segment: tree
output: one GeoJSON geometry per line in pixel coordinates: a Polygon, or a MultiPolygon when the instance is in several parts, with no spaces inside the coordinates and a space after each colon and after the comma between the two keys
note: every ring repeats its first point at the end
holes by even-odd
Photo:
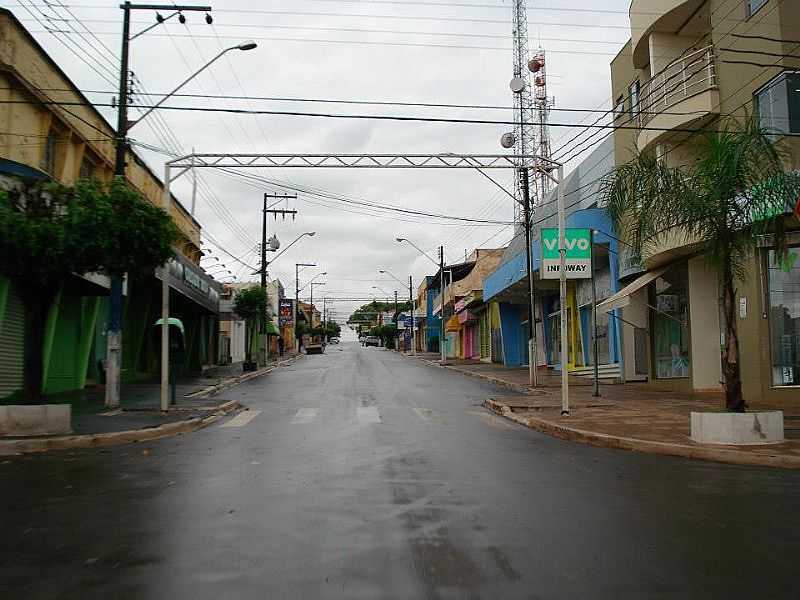
{"type": "Polygon", "coordinates": [[[172,244],[179,234],[171,219],[165,212],[142,199],[140,195],[118,180],[106,187],[95,181],[81,181],[72,188],[53,183],[20,183],[0,193],[0,272],[12,282],[24,305],[24,402],[31,404],[41,403],[44,376],[43,347],[48,312],[61,289],[73,274],[98,272],[114,276],[152,274],[154,268],[165,263],[173,254],[172,244]]]}
{"type": "Polygon", "coordinates": [[[255,362],[252,359],[257,336],[258,326],[265,313],[268,301],[266,290],[256,285],[237,291],[234,300],[234,310],[246,323],[246,361],[249,363],[255,362]]]}
{"type": "Polygon", "coordinates": [[[621,237],[641,256],[677,234],[704,255],[719,277],[724,317],[725,341],[722,351],[725,397],[727,410],[740,412],[746,409],[742,388],[736,310],[736,282],[745,279],[747,262],[754,251],[756,236],[768,233],[773,234],[778,255],[785,255],[786,206],[800,194],[800,177],[785,171],[782,151],[753,117],[741,122],[727,120],[717,131],[704,131],[697,147],[696,160],[689,166],[669,167],[652,152],[639,153],[632,161],[615,169],[603,180],[602,191],[610,215],[621,237]]]}

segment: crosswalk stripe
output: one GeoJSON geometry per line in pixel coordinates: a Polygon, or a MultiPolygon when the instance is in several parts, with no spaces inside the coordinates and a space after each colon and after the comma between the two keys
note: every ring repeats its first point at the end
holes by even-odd
{"type": "Polygon", "coordinates": [[[298,409],[296,415],[292,418],[291,423],[294,424],[306,424],[311,422],[315,420],[319,411],[319,408],[312,408],[302,408],[298,409]]]}
{"type": "Polygon", "coordinates": [[[381,423],[381,418],[377,407],[373,406],[368,407],[357,407],[357,415],[358,419],[361,424],[368,424],[381,423]]]}
{"type": "Polygon", "coordinates": [[[358,417],[358,422],[364,425],[371,423],[381,423],[381,417],[377,406],[359,406],[356,410],[356,414],[358,417]]]}
{"type": "Polygon", "coordinates": [[[249,410],[241,413],[236,416],[223,424],[220,426],[226,428],[231,427],[242,427],[246,425],[260,414],[263,411],[257,410],[249,410]]]}

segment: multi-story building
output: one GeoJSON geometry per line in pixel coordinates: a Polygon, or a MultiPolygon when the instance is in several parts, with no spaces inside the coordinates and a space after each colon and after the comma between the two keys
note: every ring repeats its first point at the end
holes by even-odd
{"type": "MultiPolygon", "coordinates": [[[[68,186],[85,177],[111,182],[115,152],[113,128],[29,33],[10,10],[0,9],[0,143],[0,174],[7,185],[21,178],[56,181],[68,186]]],[[[102,381],[106,346],[109,282],[107,277],[74,273],[72,283],[60,293],[50,315],[45,344],[45,393],[80,389],[90,381],[102,381]]],[[[197,372],[205,365],[216,363],[220,285],[199,268],[201,227],[177,199],[173,197],[171,215],[179,230],[175,260],[170,263],[171,314],[184,322],[186,354],[184,369],[197,372]]],[[[154,323],[160,316],[160,268],[149,278],[127,282],[123,328],[123,381],[157,373],[159,346],[154,323]]],[[[23,306],[12,284],[0,276],[0,398],[8,395],[22,387],[23,306]]],[[[129,151],[125,175],[127,182],[153,204],[161,206],[162,182],[135,152],[129,151]]]]}
{"type": "MultiPolygon", "coordinates": [[[[634,151],[652,151],[669,166],[682,166],[692,162],[701,137],[693,132],[707,125],[722,124],[727,117],[743,118],[754,113],[787,149],[786,169],[800,169],[800,141],[786,135],[800,133],[800,73],[796,68],[800,35],[800,3],[777,0],[633,0],[630,9],[631,38],[610,65],[617,126],[613,138],[616,165],[630,161],[634,151]]],[[[627,379],[646,379],[657,387],[686,391],[720,390],[722,333],[718,278],[708,261],[678,231],[642,257],[632,257],[621,249],[620,277],[626,286],[612,306],[622,308],[625,375],[627,379]]],[[[769,238],[764,238],[748,266],[746,278],[737,285],[737,310],[744,395],[748,403],[797,401],[800,382],[800,260],[778,266],[769,238]]],[[[797,220],[787,215],[791,256],[800,257],[800,235],[797,220]]]]}

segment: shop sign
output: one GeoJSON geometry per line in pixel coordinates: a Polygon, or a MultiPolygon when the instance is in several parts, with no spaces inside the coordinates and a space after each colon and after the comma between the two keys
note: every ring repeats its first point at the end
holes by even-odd
{"type": "Polygon", "coordinates": [[[293,325],[293,306],[294,300],[290,299],[282,299],[279,304],[279,326],[284,327],[293,325]]]}
{"type": "MultiPolygon", "coordinates": [[[[592,259],[591,232],[589,228],[566,228],[565,233],[566,258],[565,263],[566,279],[584,279],[591,278],[591,263],[592,259]]],[[[558,228],[541,228],[542,260],[540,275],[542,279],[560,279],[560,269],[559,234],[558,228]]]]}

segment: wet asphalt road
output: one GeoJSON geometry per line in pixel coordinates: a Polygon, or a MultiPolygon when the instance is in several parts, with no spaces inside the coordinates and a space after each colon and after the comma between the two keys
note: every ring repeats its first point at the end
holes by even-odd
{"type": "Polygon", "coordinates": [[[107,449],[0,459],[0,598],[224,599],[405,598],[797,598],[800,545],[800,473],[713,464],[599,449],[552,439],[497,418],[479,406],[487,396],[509,393],[383,350],[344,344],[226,392],[226,399],[240,398],[250,409],[201,431],[169,440],[107,449]]]}

